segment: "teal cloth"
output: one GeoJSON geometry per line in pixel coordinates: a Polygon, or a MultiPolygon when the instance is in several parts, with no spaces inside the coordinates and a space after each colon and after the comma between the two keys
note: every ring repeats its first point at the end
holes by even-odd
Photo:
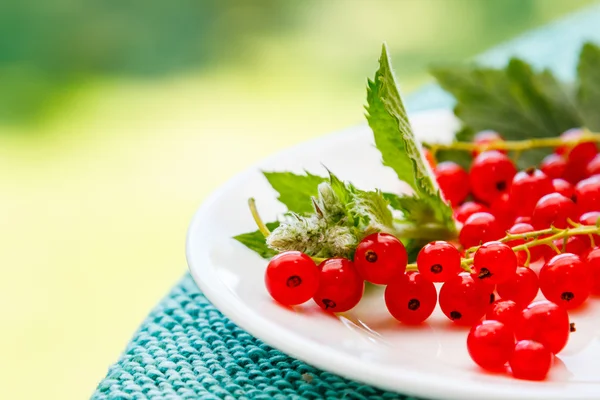
{"type": "MultiPolygon", "coordinates": [[[[106,377],[101,381],[91,398],[96,400],[137,399],[318,399],[410,399],[403,395],[387,392],[322,371],[290,357],[270,347],[239,328],[216,309],[197,288],[190,275],[186,274],[183,278],[149,315],[137,332],[116,364],[111,366],[106,377]]],[[[497,47],[477,57],[475,61],[495,66],[501,65],[515,54],[531,62],[538,67],[549,67],[563,79],[573,79],[577,55],[582,43],[587,40],[600,41],[600,5],[584,10],[497,47]]],[[[410,111],[452,106],[452,100],[434,85],[428,85],[409,97],[408,106],[410,111]]]]}

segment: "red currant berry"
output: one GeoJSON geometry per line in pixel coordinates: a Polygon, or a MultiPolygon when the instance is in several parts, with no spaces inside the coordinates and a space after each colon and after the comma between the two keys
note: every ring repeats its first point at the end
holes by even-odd
{"type": "Polygon", "coordinates": [[[510,159],[505,155],[497,151],[487,151],[478,155],[474,160],[470,170],[470,182],[472,191],[477,198],[489,204],[502,194],[508,192],[513,178],[516,173],[516,168],[510,159]]]}
{"type": "Polygon", "coordinates": [[[515,275],[506,282],[497,285],[497,291],[501,299],[512,300],[521,307],[524,307],[534,300],[538,292],[539,287],[537,275],[531,269],[523,267],[518,267],[515,275]]]}
{"type": "Polygon", "coordinates": [[[495,218],[492,214],[484,212],[472,214],[465,222],[459,234],[459,240],[464,248],[468,248],[479,245],[482,242],[486,242],[499,239],[503,236],[503,232],[495,218]]]}
{"type": "Polygon", "coordinates": [[[313,297],[316,303],[323,309],[330,312],[343,312],[351,309],[359,302],[362,297],[364,290],[364,280],[360,277],[351,261],[343,258],[333,258],[324,261],[319,266],[319,286],[317,292],[313,297]]]}
{"type": "Polygon", "coordinates": [[[459,165],[450,161],[446,161],[438,164],[434,171],[436,179],[443,194],[445,199],[452,205],[459,205],[468,195],[470,190],[469,185],[469,178],[467,172],[459,165]]]}
{"type": "Polygon", "coordinates": [[[485,285],[475,280],[469,273],[464,272],[450,278],[443,284],[439,294],[439,304],[444,314],[452,321],[457,324],[465,326],[470,326],[478,322],[484,315],[490,300],[490,295],[485,285]]]}
{"type": "Polygon", "coordinates": [[[467,338],[467,348],[471,359],[483,369],[495,371],[503,368],[510,358],[514,349],[515,341],[513,332],[509,328],[499,321],[486,320],[472,327],[467,338]]]}
{"type": "Polygon", "coordinates": [[[513,179],[510,194],[513,206],[518,215],[531,215],[538,200],[545,195],[554,192],[551,178],[538,169],[530,168],[516,174],[513,179]]]}
{"type": "Polygon", "coordinates": [[[520,216],[516,218],[514,222],[516,224],[522,223],[527,224],[531,224],[532,220],[531,216],[520,216]]]}
{"type": "Polygon", "coordinates": [[[588,164],[586,170],[588,176],[599,175],[600,175],[600,154],[597,154],[588,164]]]}
{"type": "MultiPolygon", "coordinates": [[[[504,140],[501,135],[494,131],[488,130],[487,130],[476,133],[473,139],[474,144],[479,145],[485,152],[485,147],[489,145],[494,144],[498,142],[503,142],[504,140]]],[[[475,157],[482,151],[476,150],[472,152],[473,157],[475,157]]],[[[506,150],[496,150],[506,155],[506,150]]]]}
{"type": "MultiPolygon", "coordinates": [[[[582,214],[580,217],[578,222],[582,224],[583,225],[591,226],[595,225],[600,226],[600,211],[593,211],[582,214]]],[[[592,235],[595,243],[599,245],[600,245],[600,235],[594,235],[596,234],[592,235]]]]}
{"type": "Polygon", "coordinates": [[[437,292],[433,283],[417,272],[409,272],[409,273],[398,276],[388,284],[385,290],[385,302],[388,310],[393,317],[402,323],[414,325],[425,321],[432,313],[437,302],[437,292]]]}
{"type": "MultiPolygon", "coordinates": [[[[531,224],[527,223],[515,223],[508,231],[509,234],[514,234],[514,235],[532,232],[535,230],[531,224]]],[[[542,247],[543,246],[534,246],[529,249],[530,253],[530,262],[534,262],[542,257],[544,253],[542,247]]],[[[527,260],[527,252],[524,250],[520,250],[515,252],[517,256],[518,265],[524,265],[527,260]]],[[[525,239],[518,239],[514,240],[508,241],[506,243],[509,247],[513,248],[517,246],[525,243],[525,239]]]]}
{"type": "Polygon", "coordinates": [[[435,241],[424,246],[420,251],[417,257],[417,266],[419,271],[422,276],[432,282],[443,282],[460,272],[461,257],[459,251],[450,243],[443,241],[435,241]]]}
{"type": "Polygon", "coordinates": [[[577,255],[570,253],[563,253],[555,256],[546,263],[540,270],[539,279],[540,288],[545,297],[549,300],[568,309],[576,308],[580,305],[589,297],[591,289],[591,277],[588,269],[585,263],[577,255]]]}
{"type": "Polygon", "coordinates": [[[572,236],[567,239],[566,242],[562,239],[558,239],[553,241],[554,245],[561,250],[561,252],[571,253],[573,254],[580,255],[586,251],[591,247],[591,242],[587,236],[572,236]]]}
{"type": "Polygon", "coordinates": [[[585,143],[578,143],[577,145],[573,145],[567,142],[573,141],[577,141],[584,133],[583,129],[579,128],[573,128],[563,132],[560,136],[560,138],[563,143],[555,149],[556,154],[567,156],[575,147],[586,144],[587,146],[582,147],[590,147],[585,143]]]}
{"type": "Polygon", "coordinates": [[[546,175],[552,179],[561,178],[563,177],[566,169],[567,163],[566,159],[562,156],[554,153],[547,156],[542,160],[540,168],[546,175]]]}
{"type": "Polygon", "coordinates": [[[475,253],[473,261],[473,270],[477,278],[488,283],[495,284],[506,282],[515,275],[517,266],[517,258],[512,248],[505,244],[500,242],[487,242],[480,247],[475,253]]]}
{"type": "Polygon", "coordinates": [[[595,225],[597,225],[600,220],[600,211],[592,211],[583,214],[580,216],[579,221],[581,224],[590,226],[595,225]]]}
{"type": "Polygon", "coordinates": [[[555,355],[564,348],[569,338],[570,328],[569,318],[566,310],[547,300],[541,300],[530,304],[527,308],[522,311],[520,320],[515,326],[515,332],[517,340],[534,340],[542,344],[555,355]]]}
{"type": "Polygon", "coordinates": [[[471,201],[469,201],[464,203],[455,209],[454,216],[455,220],[459,222],[464,224],[468,217],[475,213],[480,212],[490,212],[489,208],[483,204],[471,201]]]}
{"type": "Polygon", "coordinates": [[[489,305],[493,304],[496,299],[495,291],[496,289],[496,285],[488,282],[487,281],[478,279],[476,274],[471,273],[472,278],[476,281],[482,284],[484,290],[486,291],[488,299],[488,305],[489,305]]]}
{"type": "Polygon", "coordinates": [[[577,210],[575,203],[570,199],[558,193],[552,193],[542,197],[537,203],[534,209],[532,217],[533,226],[537,229],[543,229],[552,226],[563,229],[569,225],[567,219],[576,220],[577,210]]]}
{"type": "Polygon", "coordinates": [[[544,262],[548,261],[549,260],[557,254],[557,252],[551,247],[547,245],[540,245],[535,248],[539,248],[542,253],[542,255],[544,262]]]}
{"type": "Polygon", "coordinates": [[[487,311],[486,316],[486,320],[493,320],[498,321],[502,323],[507,327],[512,328],[516,322],[520,319],[521,313],[521,308],[514,301],[510,300],[497,300],[490,305],[487,311]]]}
{"type": "MultiPolygon", "coordinates": [[[[556,152],[566,157],[567,163],[564,178],[570,182],[575,183],[587,176],[587,167],[596,155],[598,151],[595,143],[591,142],[582,142],[572,147],[566,144],[557,148],[556,152]]],[[[572,129],[561,134],[561,139],[568,141],[577,140],[585,133],[580,129],[572,129]]]]}
{"type": "Polygon", "coordinates": [[[591,279],[591,289],[592,293],[597,295],[600,294],[600,247],[596,247],[591,249],[582,257],[585,261],[590,271],[591,279]]]}
{"type": "Polygon", "coordinates": [[[531,380],[545,380],[553,361],[553,355],[545,346],[538,342],[531,340],[523,340],[516,343],[509,362],[513,376],[518,379],[531,380]]]}
{"type": "Polygon", "coordinates": [[[592,211],[600,211],[600,177],[592,177],[582,180],[575,185],[574,200],[576,202],[579,213],[584,213],[592,211]]]}
{"type": "Polygon", "coordinates": [[[405,272],[408,260],[407,252],[402,242],[392,235],[384,233],[375,233],[364,238],[358,245],[354,257],[354,263],[357,271],[362,278],[371,283],[384,285],[389,283],[395,276],[399,276],[405,272]]]}
{"type": "Polygon", "coordinates": [[[490,207],[491,212],[494,216],[500,227],[503,231],[507,230],[513,223],[515,219],[516,215],[515,208],[510,197],[508,193],[503,193],[502,195],[495,199],[492,203],[490,207]]]}
{"type": "Polygon", "coordinates": [[[552,180],[553,190],[553,192],[556,192],[568,198],[572,197],[574,192],[574,188],[572,184],[571,184],[565,180],[560,178],[557,178],[552,180]]]}
{"type": "Polygon", "coordinates": [[[319,272],[317,267],[313,260],[306,254],[296,251],[287,251],[274,256],[270,261],[265,272],[265,283],[267,290],[274,300],[286,306],[297,305],[305,302],[311,299],[315,294],[317,290],[319,282],[319,272]]]}

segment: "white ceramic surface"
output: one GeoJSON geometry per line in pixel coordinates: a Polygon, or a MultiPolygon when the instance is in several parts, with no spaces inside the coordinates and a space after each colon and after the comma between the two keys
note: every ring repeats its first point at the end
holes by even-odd
{"type": "MultiPolygon", "coordinates": [[[[473,364],[466,351],[467,330],[455,327],[437,309],[427,323],[417,328],[406,327],[393,320],[386,311],[380,292],[372,294],[345,316],[336,318],[323,313],[312,301],[300,307],[290,309],[277,305],[264,289],[263,275],[267,262],[230,237],[234,235],[256,229],[247,207],[247,198],[255,196],[260,213],[267,222],[285,210],[259,170],[302,171],[325,174],[322,163],[340,177],[366,189],[378,187],[387,191],[401,191],[406,187],[398,182],[392,170],[381,165],[378,151],[373,147],[372,134],[367,126],[360,126],[305,143],[275,155],[235,177],[210,197],[197,212],[189,229],[187,241],[187,258],[192,275],[203,292],[224,314],[244,329],[277,349],[322,369],[385,389],[432,399],[600,399],[600,300],[593,300],[585,309],[572,314],[577,330],[553,367],[549,380],[541,383],[520,381],[507,376],[484,373],[473,364]]],[[[420,138],[447,140],[458,123],[447,110],[416,114],[411,118],[415,131],[420,138]]]]}

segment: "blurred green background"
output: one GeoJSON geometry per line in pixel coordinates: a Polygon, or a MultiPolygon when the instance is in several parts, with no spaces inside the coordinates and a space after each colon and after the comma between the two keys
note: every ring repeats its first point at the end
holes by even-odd
{"type": "Polygon", "coordinates": [[[241,169],[282,148],[362,121],[366,77],[374,74],[382,40],[388,42],[405,94],[428,80],[425,67],[434,62],[461,62],[489,47],[591,3],[585,0],[408,0],[402,1],[352,0],[256,1],[50,0],[6,0],[0,3],[0,228],[2,278],[0,282],[1,353],[0,398],[38,398],[79,399],[88,397],[150,309],[186,271],[184,240],[189,219],[205,196],[241,169]]]}

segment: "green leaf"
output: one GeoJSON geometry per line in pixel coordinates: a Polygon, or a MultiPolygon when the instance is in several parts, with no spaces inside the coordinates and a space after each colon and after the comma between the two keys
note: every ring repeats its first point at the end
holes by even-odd
{"type": "MultiPolygon", "coordinates": [[[[568,129],[582,125],[582,119],[576,107],[571,91],[560,84],[549,71],[534,72],[529,64],[519,59],[512,59],[504,69],[494,69],[471,66],[433,68],[431,72],[442,88],[452,94],[456,98],[455,114],[462,120],[464,127],[458,140],[465,141],[471,140],[476,132],[486,130],[498,131],[506,140],[517,140],[529,138],[557,136],[568,129]]],[[[536,164],[551,150],[537,150],[523,153],[519,159],[519,166],[523,168],[536,164]]],[[[439,155],[441,160],[452,160],[464,165],[467,160],[466,156],[455,151],[448,151],[439,155]]]]}
{"type": "Polygon", "coordinates": [[[384,165],[391,167],[396,173],[399,179],[409,184],[413,189],[417,197],[431,208],[437,221],[441,222],[455,231],[455,227],[451,208],[445,203],[440,194],[438,186],[424,157],[420,144],[416,139],[411,127],[396,83],[386,45],[384,44],[379,62],[380,66],[373,80],[368,80],[366,115],[369,125],[374,133],[375,143],[382,155],[384,165]]]}
{"type": "Polygon", "coordinates": [[[581,120],[569,95],[556,79],[547,71],[535,73],[527,63],[518,59],[512,59],[505,69],[493,69],[469,66],[434,68],[431,72],[441,86],[455,97],[457,102],[455,113],[473,133],[489,129],[497,131],[509,140],[530,137],[542,137],[555,136],[571,128],[581,126],[581,120]]]}
{"type": "MultiPolygon", "coordinates": [[[[271,249],[267,246],[265,238],[263,234],[258,230],[257,231],[245,233],[240,235],[234,236],[234,239],[245,245],[245,246],[259,254],[262,258],[269,259],[276,255],[277,253],[275,250],[271,249]]],[[[279,221],[274,222],[266,223],[266,225],[270,231],[272,231],[281,225],[279,221]]]]}
{"type": "Polygon", "coordinates": [[[388,230],[393,226],[393,216],[389,207],[389,203],[380,191],[362,191],[356,190],[353,201],[351,205],[351,213],[358,219],[362,220],[365,225],[375,225],[381,229],[388,230]]]}
{"type": "Polygon", "coordinates": [[[328,170],[330,187],[338,198],[339,202],[346,206],[351,202],[352,195],[351,191],[354,187],[350,184],[347,184],[342,181],[334,174],[328,170]]]}
{"type": "Polygon", "coordinates": [[[578,67],[578,74],[579,86],[577,96],[581,113],[585,122],[585,126],[592,131],[600,131],[600,47],[590,43],[586,43],[583,47],[580,56],[578,67]]]}
{"type": "Polygon", "coordinates": [[[341,181],[329,170],[329,179],[323,182],[318,185],[318,198],[312,197],[314,209],[319,217],[327,220],[328,224],[337,224],[343,221],[351,225],[352,221],[351,217],[348,211],[348,205],[351,200],[351,194],[347,185],[341,181]]]}
{"type": "Polygon", "coordinates": [[[409,184],[413,189],[417,190],[416,182],[412,170],[412,162],[409,156],[401,132],[412,132],[409,125],[404,107],[400,100],[395,104],[386,99],[390,97],[395,100],[400,98],[392,73],[389,67],[389,60],[386,53],[385,45],[380,61],[380,68],[377,72],[374,79],[367,82],[367,98],[366,117],[373,132],[376,146],[381,152],[383,164],[392,168],[396,173],[399,179],[409,184]]]}
{"type": "Polygon", "coordinates": [[[357,188],[349,182],[343,182],[334,174],[329,170],[329,185],[324,184],[320,187],[318,204],[323,204],[326,197],[327,186],[331,188],[337,202],[344,207],[344,219],[342,222],[349,226],[360,226],[364,228],[370,225],[374,229],[387,231],[393,229],[393,216],[388,201],[380,191],[364,191],[357,188]]]}
{"type": "Polygon", "coordinates": [[[305,175],[300,175],[289,172],[269,172],[263,171],[264,175],[274,189],[279,193],[278,200],[286,206],[288,210],[293,211],[299,214],[307,214],[313,212],[313,208],[310,198],[318,195],[318,185],[327,179],[307,172],[305,175]]]}
{"type": "MultiPolygon", "coordinates": [[[[451,232],[456,232],[456,223],[453,216],[453,211],[451,207],[443,200],[439,191],[435,196],[425,197],[420,197],[434,212],[435,217],[435,221],[440,222],[451,232]]],[[[414,221],[418,223],[421,221],[414,221]]]]}
{"type": "Polygon", "coordinates": [[[436,187],[432,180],[425,160],[422,154],[420,146],[415,137],[411,127],[396,83],[386,45],[384,44],[379,62],[380,66],[373,80],[368,80],[366,116],[369,124],[374,134],[375,143],[382,155],[384,165],[391,167],[396,173],[399,179],[409,184],[416,192],[435,193],[436,187]]]}
{"type": "Polygon", "coordinates": [[[403,211],[403,204],[401,199],[405,196],[400,196],[396,194],[387,192],[383,192],[382,194],[383,196],[388,202],[390,206],[391,207],[396,210],[403,211]]]}
{"type": "Polygon", "coordinates": [[[389,207],[389,203],[380,191],[364,191],[357,188],[350,183],[342,181],[329,170],[329,180],[318,184],[318,195],[313,198],[314,211],[308,215],[302,216],[292,213],[288,213],[287,217],[277,229],[273,230],[267,240],[269,247],[281,251],[297,250],[316,257],[332,257],[336,256],[351,257],[358,242],[368,234],[378,232],[396,233],[392,211],[389,207]]]}
{"type": "Polygon", "coordinates": [[[394,209],[402,212],[406,221],[415,222],[422,222],[435,220],[435,213],[430,207],[428,203],[413,195],[399,195],[391,193],[383,193],[384,198],[389,202],[390,206],[394,209]]]}

